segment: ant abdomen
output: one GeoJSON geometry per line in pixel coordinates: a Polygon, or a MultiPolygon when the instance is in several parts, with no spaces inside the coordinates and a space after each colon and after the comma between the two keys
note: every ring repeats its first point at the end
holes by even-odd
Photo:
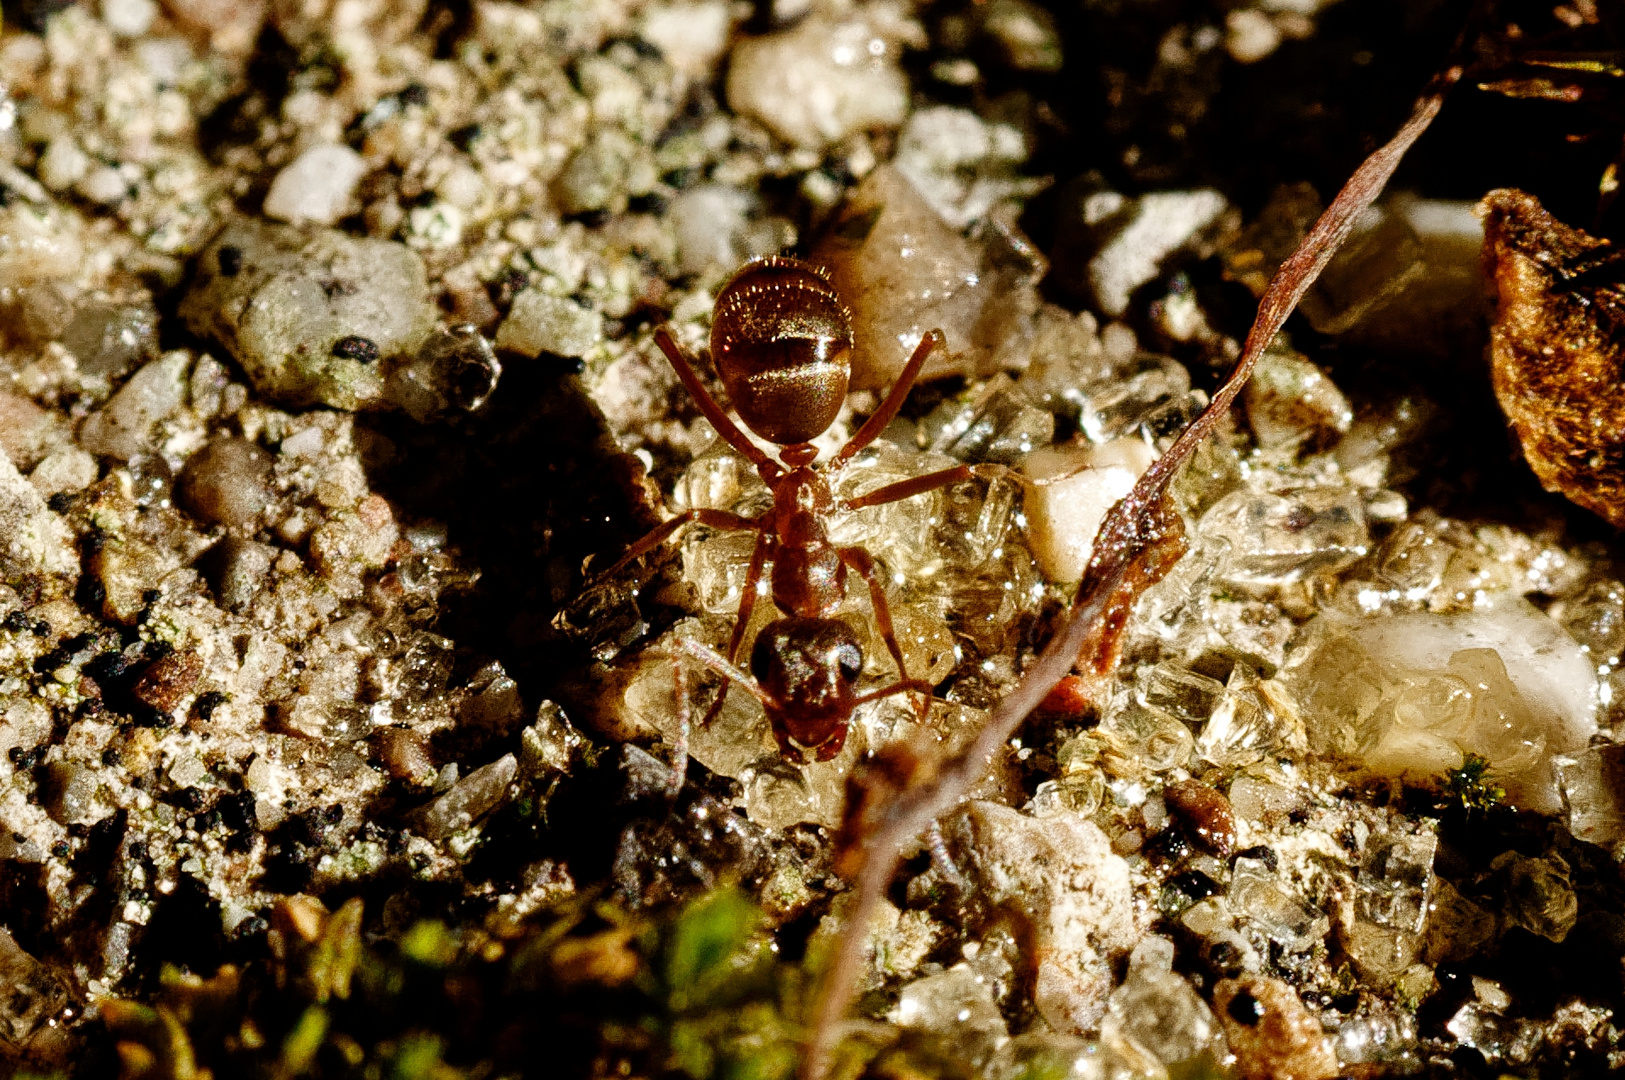
{"type": "Polygon", "coordinates": [[[749,429],[783,447],[812,441],[832,425],[844,401],[850,377],[850,355],[853,339],[850,316],[826,278],[813,266],[789,258],[770,258],[748,264],[724,288],[716,300],[711,336],[713,360],[730,400],[749,429]]]}

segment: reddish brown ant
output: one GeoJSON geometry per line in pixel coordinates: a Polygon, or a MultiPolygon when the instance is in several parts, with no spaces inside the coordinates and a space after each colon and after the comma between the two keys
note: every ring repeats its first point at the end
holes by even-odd
{"type": "MultiPolygon", "coordinates": [[[[859,497],[836,501],[828,482],[892,422],[932,350],[944,344],[937,329],[923,337],[880,407],[820,470],[812,467],[819,451],[810,443],[833,424],[848,390],[853,337],[850,316],[822,270],[793,258],[772,257],[747,263],[725,286],[715,302],[711,338],[713,360],[731,402],[750,431],[780,447],[775,462],[726,416],[664,326],[654,336],[699,409],[719,435],[754,467],[773,495],[773,508],[752,519],[708,507],[689,510],[662,524],[633,545],[603,576],[610,576],[694,522],[719,530],[753,530],[758,532],[726,656],[689,642],[680,647],[724,677],[721,696],[738,680],[761,702],[783,754],[793,760],[828,760],[840,752],[856,705],[909,690],[924,694],[927,709],[933,686],[908,676],[874,558],[861,547],[838,547],[829,539],[827,515],[898,501],[971,478],[974,470],[964,465],[887,485],[859,497]],[[860,694],[854,688],[863,664],[862,648],[849,626],[832,615],[845,599],[848,569],[862,576],[870,592],[876,626],[900,674],[896,683],[860,694]],[[771,598],[782,615],[759,631],[746,675],[733,665],[753,611],[760,580],[769,561],[771,598]]],[[[721,695],[707,719],[720,709],[721,695]]]]}

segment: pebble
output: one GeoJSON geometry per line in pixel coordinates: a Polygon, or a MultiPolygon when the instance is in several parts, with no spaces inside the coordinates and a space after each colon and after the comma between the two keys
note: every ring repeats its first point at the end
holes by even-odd
{"type": "Polygon", "coordinates": [[[1194,780],[1173,783],[1164,789],[1163,798],[1171,815],[1198,846],[1219,858],[1227,858],[1235,844],[1236,824],[1230,803],[1225,796],[1210,786],[1194,780]]]}
{"type": "Polygon", "coordinates": [[[270,496],[269,484],[273,460],[269,453],[255,444],[239,438],[223,437],[214,440],[187,461],[177,480],[176,498],[181,506],[205,522],[222,525],[235,532],[252,533],[269,504],[270,496]]]}
{"type": "Polygon", "coordinates": [[[79,560],[66,525],[47,509],[43,496],[21,476],[4,450],[0,448],[0,575],[8,579],[18,575],[44,573],[69,576],[77,572],[79,560]]]}
{"type": "Polygon", "coordinates": [[[154,429],[178,410],[186,400],[192,355],[186,350],[176,350],[142,366],[102,408],[88,418],[80,430],[80,444],[91,452],[127,461],[154,450],[154,429]]]}
{"type": "Polygon", "coordinates": [[[335,346],[346,338],[365,338],[383,361],[415,349],[431,331],[438,315],[430,300],[424,263],[412,249],[398,242],[352,237],[335,230],[307,231],[240,218],[229,223],[199,257],[197,272],[179,311],[193,332],[215,339],[232,352],[257,389],[285,404],[299,406],[322,404],[345,410],[375,407],[383,403],[384,379],[379,362],[335,354],[335,346]]]}
{"type": "Polygon", "coordinates": [[[829,233],[815,248],[810,260],[827,268],[839,295],[851,310],[854,335],[852,389],[885,389],[895,380],[916,344],[933,328],[944,331],[948,348],[935,351],[920,374],[923,380],[957,374],[990,374],[1006,364],[1021,366],[1015,355],[1027,345],[1040,301],[1035,286],[1043,267],[1017,258],[995,259],[991,248],[972,243],[947,224],[902,171],[890,164],[877,167],[849,198],[829,233]]]}
{"type": "Polygon", "coordinates": [[[499,328],[494,343],[496,348],[532,357],[545,353],[574,358],[583,357],[602,340],[602,315],[568,299],[534,290],[525,290],[516,296],[509,313],[499,328]]]}
{"type": "Polygon", "coordinates": [[[1092,553],[1095,536],[1109,508],[1126,495],[1155,458],[1155,452],[1140,439],[1124,437],[1096,447],[1083,442],[1044,447],[1027,454],[1021,465],[1029,543],[1041,569],[1048,578],[1061,584],[1080,581],[1092,553]]]}
{"type": "Polygon", "coordinates": [[[366,162],[355,150],[340,144],[327,144],[310,147],[277,173],[264,200],[263,211],[267,217],[295,224],[313,223],[323,225],[332,225],[349,212],[357,184],[368,170],[366,162]]]}
{"type": "Polygon", "coordinates": [[[1288,984],[1275,978],[1223,979],[1214,989],[1214,1011],[1220,1016],[1237,1071],[1244,1080],[1326,1080],[1339,1074],[1339,1064],[1319,1022],[1288,984]]]}
{"type": "Polygon", "coordinates": [[[1100,311],[1112,318],[1124,314],[1134,291],[1157,278],[1162,263],[1173,254],[1196,243],[1220,217],[1228,205],[1223,195],[1209,188],[1190,191],[1161,191],[1130,199],[1116,192],[1100,191],[1087,196],[1076,209],[1079,220],[1072,225],[1073,235],[1056,244],[1058,274],[1071,279],[1083,278],[1074,285],[1092,295],[1100,311]],[[1086,267],[1076,267],[1080,255],[1088,257],[1086,267]]]}
{"type": "Polygon", "coordinates": [[[1353,421],[1353,410],[1346,396],[1318,367],[1301,354],[1275,346],[1261,357],[1243,394],[1249,423],[1262,447],[1320,449],[1328,446],[1349,429],[1353,421]]]}
{"type": "Polygon", "coordinates": [[[734,111],[758,120],[776,135],[797,147],[817,150],[868,129],[898,127],[907,115],[909,86],[899,65],[901,37],[913,38],[919,27],[886,16],[877,4],[859,11],[853,18],[837,21],[814,15],[785,31],[741,40],[731,54],[726,89],[728,103],[734,111]]]}

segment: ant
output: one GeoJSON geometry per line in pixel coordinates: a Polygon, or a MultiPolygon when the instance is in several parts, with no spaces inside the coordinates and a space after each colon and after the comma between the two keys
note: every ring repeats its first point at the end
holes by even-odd
{"type": "Polygon", "coordinates": [[[825,526],[829,515],[898,501],[972,478],[972,466],[962,465],[887,485],[859,497],[836,501],[829,482],[893,420],[931,352],[945,343],[940,329],[924,335],[882,404],[821,469],[812,467],[819,451],[810,443],[832,425],[849,389],[853,337],[850,316],[823,270],[794,258],[776,256],[750,261],[725,285],[714,303],[711,354],[728,396],[748,430],[780,448],[775,462],[732,422],[702,384],[666,326],[657,330],[654,338],[698,408],[720,437],[751,463],[773,495],[773,507],[753,519],[710,508],[689,509],[636,541],[601,577],[609,577],[694,522],[718,530],[754,530],[757,534],[727,655],[687,641],[679,647],[724,678],[718,697],[702,724],[718,713],[731,681],[740,682],[762,703],[783,756],[794,761],[828,760],[840,753],[854,708],[866,702],[908,691],[923,693],[922,720],[934,687],[908,676],[874,558],[860,546],[837,547],[825,526]],[[863,664],[862,649],[850,627],[832,615],[845,599],[848,569],[862,577],[869,588],[876,626],[900,674],[896,683],[860,694],[854,688],[863,664]],[[769,561],[771,598],[781,615],[758,633],[746,673],[734,665],[769,561]]]}

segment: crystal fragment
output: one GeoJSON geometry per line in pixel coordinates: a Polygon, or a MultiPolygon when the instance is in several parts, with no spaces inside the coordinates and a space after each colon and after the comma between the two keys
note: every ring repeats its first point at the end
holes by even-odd
{"type": "Polygon", "coordinates": [[[1172,358],[1142,352],[1125,368],[1117,372],[1112,380],[1089,389],[1082,397],[1079,426],[1091,442],[1104,443],[1131,433],[1160,409],[1184,398],[1190,390],[1189,373],[1184,366],[1172,358]]]}
{"type": "Polygon", "coordinates": [[[1071,775],[1060,781],[1045,781],[1039,784],[1027,809],[1036,816],[1041,817],[1067,812],[1088,816],[1093,814],[1101,805],[1104,793],[1104,780],[1099,771],[1091,769],[1071,775]]]}
{"type": "Polygon", "coordinates": [[[1041,448],[1026,456],[1022,464],[1029,545],[1041,569],[1054,581],[1068,583],[1080,580],[1092,552],[1096,534],[1109,509],[1127,494],[1155,458],[1149,448],[1135,439],[1117,439],[1099,447],[1076,443],[1041,448]]]}
{"type": "Polygon", "coordinates": [[[1306,742],[1297,708],[1288,691],[1273,680],[1260,681],[1248,665],[1239,664],[1233,668],[1219,703],[1197,740],[1197,752],[1206,760],[1223,767],[1237,768],[1289,750],[1302,750],[1306,742]]]}
{"type": "Polygon", "coordinates": [[[1359,896],[1358,911],[1360,916],[1379,925],[1412,933],[1420,933],[1427,918],[1434,877],[1432,866],[1439,839],[1433,832],[1424,831],[1417,833],[1389,832],[1376,835],[1368,840],[1358,875],[1359,896]]]}
{"type": "Polygon", "coordinates": [[[938,434],[930,449],[964,461],[1013,464],[1035,448],[1047,446],[1054,440],[1055,416],[1049,410],[1038,407],[1007,375],[1001,374],[992,379],[938,434]]]}
{"type": "Polygon", "coordinates": [[[22,949],[5,929],[0,928],[0,1041],[20,1047],[43,1025],[52,1019],[67,1001],[66,991],[50,971],[22,949]]]}
{"type": "Polygon", "coordinates": [[[1267,452],[1296,452],[1300,447],[1311,450],[1327,446],[1349,429],[1354,416],[1347,398],[1316,365],[1278,340],[1262,356],[1243,393],[1248,419],[1260,446],[1267,452]]]}
{"type": "Polygon", "coordinates": [[[1587,651],[1595,663],[1606,664],[1616,660],[1625,648],[1625,585],[1611,579],[1592,583],[1580,596],[1564,601],[1560,609],[1560,621],[1569,634],[1587,651]]]}
{"type": "Polygon", "coordinates": [[[1172,942],[1152,935],[1141,940],[1132,953],[1126,979],[1109,997],[1105,1031],[1120,1035],[1148,1050],[1169,1068],[1190,1061],[1213,1048],[1219,1026],[1204,1001],[1184,977],[1171,971],[1174,952],[1172,942]]]}
{"type": "Polygon", "coordinates": [[[1289,789],[1262,779],[1246,775],[1238,777],[1231,785],[1228,794],[1233,811],[1239,819],[1269,827],[1277,827],[1286,820],[1288,814],[1302,802],[1299,796],[1289,789]]]}
{"type": "Polygon", "coordinates": [[[1236,860],[1228,900],[1234,910],[1249,919],[1267,935],[1289,951],[1304,951],[1321,942],[1329,929],[1329,920],[1303,903],[1262,860],[1242,857],[1236,860]]]}
{"type": "Polygon", "coordinates": [[[1372,207],[1357,218],[1352,232],[1305,297],[1300,307],[1318,333],[1344,334],[1406,290],[1410,284],[1425,272],[1422,243],[1403,216],[1383,207],[1372,207]]]}
{"type": "Polygon", "coordinates": [[[1490,865],[1501,881],[1505,892],[1505,914],[1509,921],[1551,941],[1561,943],[1575,924],[1578,911],[1578,901],[1571,881],[1567,863],[1555,852],[1539,858],[1525,856],[1515,851],[1508,851],[1495,858],[1490,865]]]}
{"type": "Polygon", "coordinates": [[[1206,722],[1218,706],[1225,692],[1225,685],[1214,679],[1170,662],[1164,661],[1145,671],[1138,680],[1137,699],[1148,707],[1159,709],[1192,726],[1206,722]]]}
{"type": "Polygon", "coordinates": [[[1414,1015],[1401,1011],[1385,1012],[1349,1018],[1339,1026],[1335,1041],[1338,1060],[1353,1064],[1378,1064],[1397,1063],[1413,1054],[1418,1032],[1414,1015]]]}
{"type": "Polygon", "coordinates": [[[1354,488],[1302,488],[1279,493],[1236,492],[1220,500],[1203,518],[1199,527],[1204,536],[1226,539],[1232,547],[1220,570],[1220,580],[1242,589],[1267,591],[1339,570],[1367,553],[1369,540],[1363,502],[1354,488]]]}
{"type": "Polygon", "coordinates": [[[955,1057],[979,1065],[989,1060],[1007,1036],[1007,1028],[986,978],[978,974],[969,964],[961,963],[939,973],[911,982],[903,988],[890,1018],[901,1027],[929,1032],[949,1038],[955,1057]]]}
{"type": "Polygon", "coordinates": [[[1161,772],[1188,766],[1194,750],[1195,739],[1187,726],[1164,712],[1142,706],[1130,697],[1114,703],[1106,718],[1101,722],[1100,730],[1111,738],[1120,752],[1140,766],[1153,772],[1161,772]]]}
{"type": "Polygon", "coordinates": [[[1607,744],[1588,747],[1573,754],[1554,759],[1572,833],[1577,839],[1615,850],[1625,841],[1625,745],[1607,744]]]}

